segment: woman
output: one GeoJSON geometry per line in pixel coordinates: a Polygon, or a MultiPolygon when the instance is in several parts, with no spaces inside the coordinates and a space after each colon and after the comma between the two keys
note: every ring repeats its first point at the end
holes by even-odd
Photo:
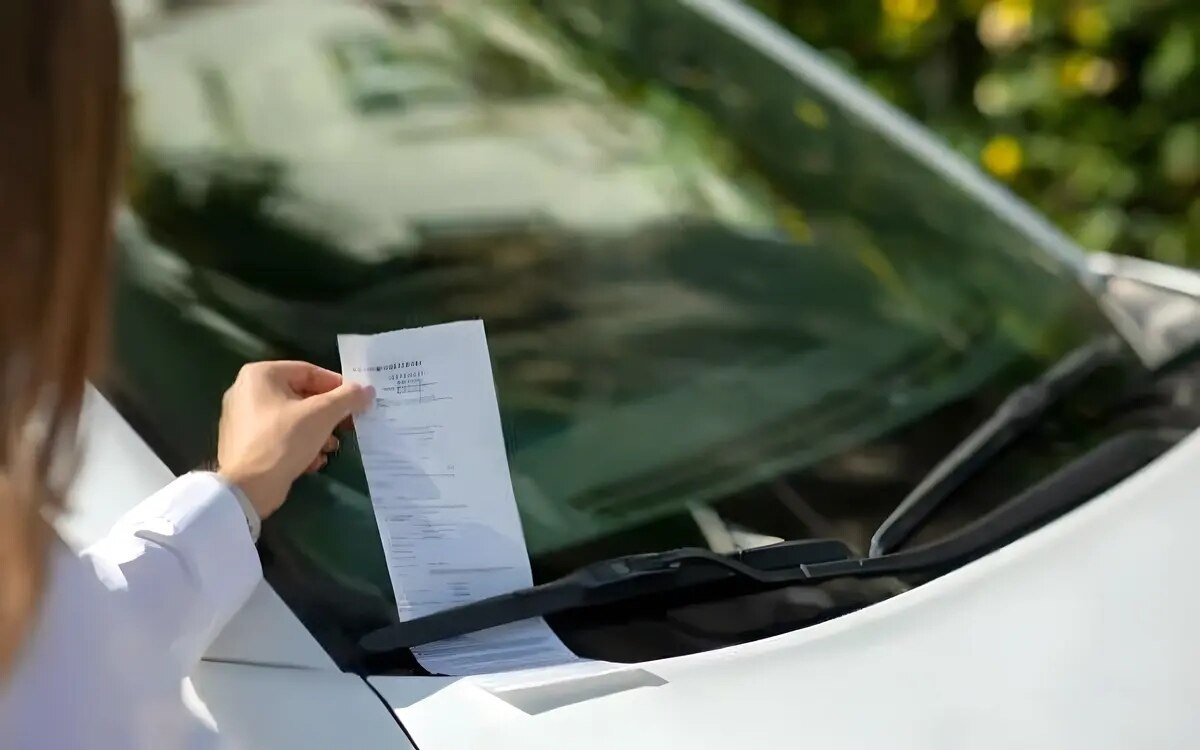
{"type": "Polygon", "coordinates": [[[215,747],[217,739],[182,705],[180,683],[216,634],[246,599],[262,574],[253,545],[259,522],[280,507],[298,474],[319,469],[337,443],[331,432],[346,418],[369,403],[371,394],[318,367],[296,362],[261,363],[244,368],[225,396],[219,429],[218,472],[187,474],[135,508],[99,544],[77,556],[52,530],[77,459],[75,431],[85,386],[102,349],[109,239],[118,185],[121,95],[118,24],[108,0],[2,0],[0,6],[0,748],[30,749],[215,747]]]}

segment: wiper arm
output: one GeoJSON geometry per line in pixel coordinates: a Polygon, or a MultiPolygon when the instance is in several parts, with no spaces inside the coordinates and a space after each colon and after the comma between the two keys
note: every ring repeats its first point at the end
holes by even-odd
{"type": "Polygon", "coordinates": [[[459,606],[373,631],[358,641],[363,651],[382,658],[417,646],[533,617],[651,597],[676,590],[737,583],[738,591],[770,590],[792,585],[810,585],[841,578],[861,578],[937,573],[964,563],[1053,518],[1105,490],[1153,460],[1182,437],[1178,433],[1144,430],[1126,432],[1100,446],[946,539],[918,548],[878,557],[854,558],[844,543],[834,540],[790,541],[722,556],[705,549],[688,549],[618,558],[589,565],[555,581],[459,606]]]}
{"type": "Polygon", "coordinates": [[[1010,393],[992,415],[961,442],[906,496],[874,533],[869,550],[869,557],[877,557],[893,551],[911,536],[950,494],[981,469],[997,454],[1034,425],[1065,395],[1102,367],[1115,359],[1122,347],[1116,336],[1104,336],[1073,350],[1035,380],[1010,393]]]}
{"type": "Polygon", "coordinates": [[[452,608],[379,629],[359,639],[361,648],[372,653],[388,652],[529,618],[577,608],[598,606],[668,592],[709,585],[736,578],[751,587],[774,588],[806,579],[805,566],[821,563],[850,560],[852,552],[842,541],[818,539],[784,542],[722,555],[703,548],[683,548],[664,552],[626,556],[589,564],[563,577],[547,583],[452,608]]]}

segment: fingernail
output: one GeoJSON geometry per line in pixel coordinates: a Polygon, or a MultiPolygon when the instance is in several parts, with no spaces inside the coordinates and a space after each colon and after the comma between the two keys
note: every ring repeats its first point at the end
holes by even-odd
{"type": "Polygon", "coordinates": [[[360,411],[364,411],[373,405],[376,393],[374,388],[368,385],[363,387],[361,394],[361,406],[360,411]]]}

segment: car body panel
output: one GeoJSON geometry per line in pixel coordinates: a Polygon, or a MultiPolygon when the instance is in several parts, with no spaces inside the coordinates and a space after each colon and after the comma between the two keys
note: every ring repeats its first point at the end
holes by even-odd
{"type": "Polygon", "coordinates": [[[369,677],[422,750],[465,747],[514,748],[687,748],[765,747],[788,741],[819,742],[822,748],[939,748],[1086,747],[1090,748],[1193,747],[1200,744],[1200,717],[1190,696],[1200,695],[1200,597],[1196,597],[1194,529],[1200,522],[1194,467],[1200,463],[1200,434],[1193,435],[1163,457],[1103,495],[1054,522],[963,568],[887,601],[819,625],[766,640],[685,657],[631,666],[627,681],[578,682],[544,688],[534,707],[474,685],[470,680],[393,677],[369,677]]]}
{"type": "Polygon", "coordinates": [[[143,499],[169,483],[174,477],[168,468],[148,447],[137,433],[98,391],[88,386],[79,428],[81,438],[81,461],[68,497],[67,512],[58,522],[58,532],[78,547],[86,546],[103,536],[120,516],[143,499]]]}
{"type": "Polygon", "coordinates": [[[184,686],[185,701],[200,718],[218,731],[227,747],[240,749],[319,750],[348,747],[357,750],[409,750],[413,747],[397,723],[382,709],[376,696],[355,675],[300,669],[267,668],[235,664],[202,662],[184,686]]]}
{"type": "Polygon", "coordinates": [[[1138,258],[1095,253],[1088,257],[1088,268],[1104,281],[1106,297],[1111,301],[1110,312],[1120,310],[1140,333],[1138,350],[1148,364],[1155,365],[1170,360],[1176,353],[1188,350],[1200,342],[1200,273],[1193,269],[1182,268],[1138,258]]]}

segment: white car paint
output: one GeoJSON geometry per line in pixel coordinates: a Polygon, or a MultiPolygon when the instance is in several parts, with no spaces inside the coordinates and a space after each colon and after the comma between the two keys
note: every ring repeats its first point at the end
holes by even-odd
{"type": "Polygon", "coordinates": [[[1109,491],[1049,525],[972,564],[887,601],[819,625],[755,643],[630,667],[624,681],[610,677],[542,688],[538,696],[494,694],[465,679],[370,677],[422,749],[487,747],[491,750],[546,748],[704,748],[794,746],[944,750],[964,748],[1200,748],[1200,591],[1194,530],[1200,527],[1200,494],[1195,471],[1200,462],[1200,434],[1195,434],[1150,466],[1109,491]]]}
{"type": "Polygon", "coordinates": [[[395,721],[381,706],[378,699],[357,676],[339,672],[270,668],[205,661],[201,663],[191,678],[185,692],[196,713],[215,727],[231,750],[334,750],[342,748],[357,750],[411,750],[413,746],[395,721]]]}

